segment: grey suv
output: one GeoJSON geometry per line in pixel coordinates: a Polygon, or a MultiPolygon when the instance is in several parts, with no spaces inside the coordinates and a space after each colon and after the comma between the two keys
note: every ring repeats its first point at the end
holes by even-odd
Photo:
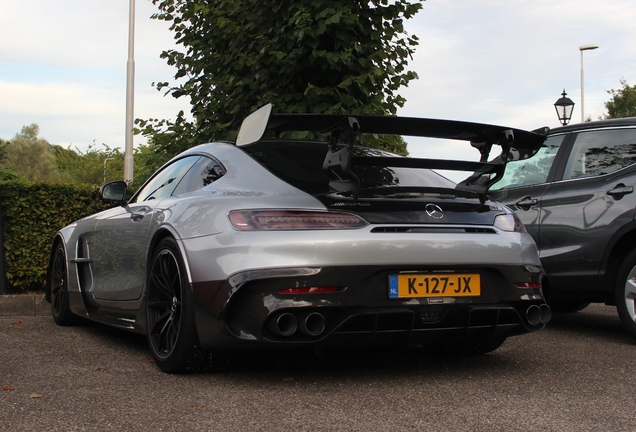
{"type": "Polygon", "coordinates": [[[508,163],[504,177],[490,189],[491,197],[515,210],[539,247],[541,260],[547,275],[544,288],[553,310],[565,312],[580,310],[591,302],[601,302],[616,306],[624,328],[636,339],[636,222],[635,218],[636,198],[636,117],[576,124],[551,130],[543,148],[531,159],[508,163]]]}

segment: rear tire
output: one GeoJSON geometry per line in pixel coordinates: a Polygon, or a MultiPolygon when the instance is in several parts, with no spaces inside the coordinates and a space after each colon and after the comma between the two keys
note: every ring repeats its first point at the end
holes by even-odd
{"type": "Polygon", "coordinates": [[[68,276],[65,249],[63,244],[60,242],[56,245],[48,273],[48,286],[50,290],[50,299],[52,316],[56,324],[62,326],[72,325],[77,319],[70,309],[68,287],[68,276]]]}
{"type": "Polygon", "coordinates": [[[169,373],[189,373],[202,371],[210,363],[210,353],[200,347],[195,321],[193,296],[186,277],[185,266],[174,238],[166,238],[159,243],[154,252],[148,277],[146,299],[147,337],[150,349],[156,364],[163,371],[169,373]]]}
{"type": "Polygon", "coordinates": [[[619,270],[616,285],[616,302],[618,314],[624,328],[630,335],[636,339],[636,250],[633,250],[624,260],[619,270]]]}

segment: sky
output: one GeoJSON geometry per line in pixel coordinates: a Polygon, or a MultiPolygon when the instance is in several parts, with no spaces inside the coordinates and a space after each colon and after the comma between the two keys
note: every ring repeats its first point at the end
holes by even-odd
{"type": "MultiPolygon", "coordinates": [[[[595,120],[605,113],[604,102],[609,100],[608,90],[621,88],[620,79],[633,86],[636,82],[636,4],[633,0],[514,0],[427,0],[416,17],[406,22],[407,32],[419,38],[420,43],[408,67],[420,77],[399,93],[408,100],[398,115],[480,122],[531,130],[542,126],[557,127],[559,123],[553,105],[564,89],[575,104],[572,124],[581,121],[581,45],[596,44],[599,49],[583,52],[585,115],[595,120]]],[[[52,143],[85,151],[92,144],[123,148],[125,139],[126,73],[128,54],[129,0],[0,0],[0,138],[10,139],[26,125],[37,123],[40,127],[40,136],[52,143]]],[[[136,0],[135,27],[135,118],[174,118],[179,110],[189,111],[188,101],[167,96],[152,87],[152,82],[171,81],[176,71],[159,58],[161,51],[175,47],[173,37],[165,22],[149,19],[156,9],[150,0],[136,0]]],[[[433,146],[427,142],[408,138],[410,156],[475,159],[463,143],[446,142],[433,146]]],[[[135,146],[146,141],[143,137],[135,136],[135,146]]]]}

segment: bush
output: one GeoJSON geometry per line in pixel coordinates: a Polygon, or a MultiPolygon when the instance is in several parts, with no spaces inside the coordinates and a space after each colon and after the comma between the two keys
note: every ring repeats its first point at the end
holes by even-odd
{"type": "Polygon", "coordinates": [[[0,204],[2,208],[2,226],[4,238],[6,277],[9,294],[18,294],[30,291],[42,291],[45,286],[46,272],[52,239],[59,229],[78,219],[105,209],[110,206],[103,203],[99,197],[97,187],[87,186],[37,183],[16,179],[6,181],[0,181],[0,204]]]}

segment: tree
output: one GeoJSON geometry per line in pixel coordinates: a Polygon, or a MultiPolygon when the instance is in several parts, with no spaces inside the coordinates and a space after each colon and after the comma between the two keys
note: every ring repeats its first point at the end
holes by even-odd
{"type": "MultiPolygon", "coordinates": [[[[186,79],[180,84],[156,83],[157,90],[165,89],[175,98],[190,97],[192,121],[181,111],[174,120],[137,119],[137,132],[153,138],[154,143],[172,154],[204,142],[235,138],[242,119],[265,103],[274,103],[280,113],[343,113],[383,115],[396,113],[406,100],[396,92],[418,76],[405,68],[419,40],[405,33],[403,22],[421,10],[421,3],[411,3],[405,0],[355,0],[297,0],[290,2],[275,0],[153,0],[160,10],[153,18],[169,22],[177,43],[183,46],[184,52],[173,50],[164,51],[160,56],[177,69],[175,79],[186,79]]],[[[406,142],[393,136],[386,145],[380,142],[369,144],[406,154],[406,142]]]]}
{"type": "Polygon", "coordinates": [[[8,142],[0,138],[0,164],[4,156],[4,149],[8,143],[8,142]]]}
{"type": "Polygon", "coordinates": [[[606,119],[623,118],[636,116],[636,85],[632,86],[628,85],[624,79],[619,80],[623,88],[616,90],[612,89],[606,92],[611,95],[610,101],[605,102],[605,106],[609,113],[602,118],[606,119]]]}
{"type": "Polygon", "coordinates": [[[131,189],[136,190],[156,171],[172,157],[164,150],[164,148],[154,145],[151,140],[147,145],[140,145],[134,148],[134,170],[135,174],[131,189]]]}
{"type": "Polygon", "coordinates": [[[60,182],[67,184],[83,184],[100,185],[108,181],[117,180],[122,180],[124,160],[124,154],[117,148],[112,149],[108,145],[102,144],[100,149],[93,142],[84,153],[78,149],[64,148],[60,146],[54,145],[58,170],[60,174],[60,182]]]}
{"type": "Polygon", "coordinates": [[[50,144],[46,140],[39,138],[39,127],[36,123],[22,128],[21,132],[17,134],[3,146],[3,156],[0,162],[0,169],[4,169],[28,179],[41,181],[51,183],[57,182],[59,175],[55,161],[55,157],[50,144]]]}
{"type": "MultiPolygon", "coordinates": [[[[59,183],[72,184],[83,184],[100,185],[109,181],[122,180],[124,161],[124,155],[119,148],[111,148],[103,143],[99,149],[93,142],[84,153],[78,149],[64,148],[60,146],[53,145],[56,156],[56,160],[60,176],[59,183]]],[[[135,190],[160,167],[171,158],[154,145],[139,145],[134,150],[134,167],[135,177],[130,189],[135,190]]]]}

